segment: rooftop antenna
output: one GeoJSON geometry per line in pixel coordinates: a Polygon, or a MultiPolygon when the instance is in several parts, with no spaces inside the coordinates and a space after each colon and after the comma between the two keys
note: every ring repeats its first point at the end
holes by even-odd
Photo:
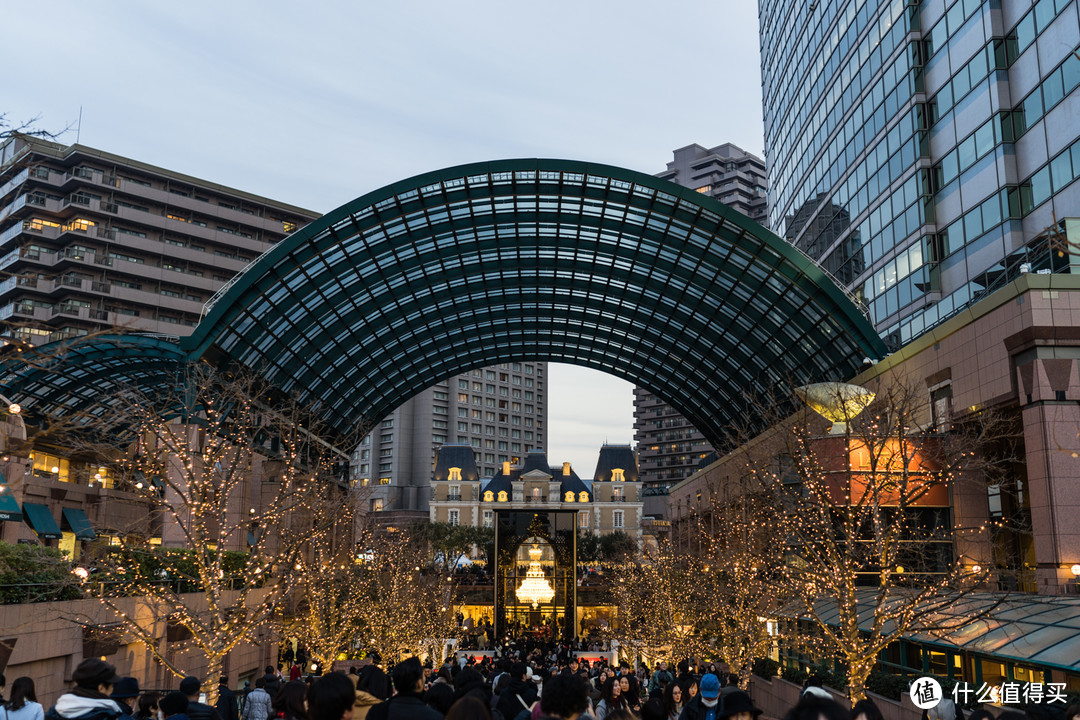
{"type": "Polygon", "coordinates": [[[83,109],[81,105],[80,106],[78,119],[77,126],[77,133],[76,144],[78,144],[81,136],[81,127],[82,111],[83,109]]]}

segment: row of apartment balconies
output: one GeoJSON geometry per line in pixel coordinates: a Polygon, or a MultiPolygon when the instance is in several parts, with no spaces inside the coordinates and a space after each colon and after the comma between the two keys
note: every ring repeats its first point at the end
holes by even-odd
{"type": "MultiPolygon", "coordinates": [[[[0,258],[0,269],[7,269],[20,260],[34,264],[28,271],[35,273],[55,273],[65,265],[84,266],[95,274],[102,272],[101,268],[113,268],[120,273],[134,275],[146,281],[148,268],[153,268],[158,279],[178,286],[204,291],[208,298],[226,277],[242,269],[244,261],[218,256],[208,257],[206,253],[191,251],[165,254],[161,248],[152,248],[153,241],[137,238],[121,247],[114,246],[109,249],[91,246],[96,238],[111,237],[99,227],[94,233],[87,229],[64,229],[47,227],[37,229],[24,227],[18,230],[47,239],[60,239],[69,232],[77,242],[56,250],[35,245],[16,247],[0,258]],[[143,249],[155,253],[155,257],[162,258],[157,264],[138,261],[144,258],[117,251],[143,249]]],[[[12,238],[5,232],[0,238],[0,247],[12,238]]],[[[146,297],[147,302],[156,302],[146,297]]]]}
{"type": "MultiPolygon", "coordinates": [[[[148,230],[154,234],[160,233],[202,241],[219,248],[226,247],[233,250],[229,253],[247,261],[252,260],[282,238],[281,234],[268,233],[265,239],[238,235],[220,227],[210,227],[175,217],[157,215],[79,194],[74,194],[60,200],[31,195],[21,195],[10,205],[0,209],[0,223],[27,208],[47,214],[35,223],[33,218],[24,219],[22,230],[39,233],[44,237],[54,238],[65,232],[91,232],[104,239],[116,240],[119,233],[116,229],[102,225],[114,219],[129,223],[140,232],[148,230]],[[61,223],[59,227],[42,223],[42,220],[61,223]]],[[[137,238],[163,242],[163,238],[140,238],[132,233],[124,236],[125,245],[137,238]]],[[[0,238],[0,242],[17,234],[16,225],[4,231],[0,238]]],[[[168,255],[174,255],[174,248],[181,250],[179,246],[169,246],[168,255]]],[[[161,252],[156,248],[151,248],[150,252],[161,252]]]]}
{"type": "MultiPolygon", "coordinates": [[[[196,194],[207,190],[202,188],[190,194],[164,190],[125,179],[111,172],[83,165],[64,171],[42,165],[19,170],[13,178],[0,187],[0,200],[22,187],[41,186],[59,194],[69,193],[68,198],[76,194],[75,189],[88,186],[111,194],[120,193],[158,206],[164,216],[170,208],[184,209],[199,215],[269,233],[279,238],[294,231],[308,220],[282,208],[281,217],[268,217],[265,208],[258,203],[249,203],[255,206],[251,211],[211,203],[209,197],[196,194]]],[[[115,213],[118,205],[106,202],[105,206],[115,213]]],[[[245,202],[230,196],[228,202],[245,202]]],[[[0,221],[5,216],[0,211],[0,221]]]]}

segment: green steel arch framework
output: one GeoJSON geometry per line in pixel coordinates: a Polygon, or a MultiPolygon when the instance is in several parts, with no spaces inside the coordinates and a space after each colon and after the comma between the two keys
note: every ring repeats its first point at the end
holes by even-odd
{"type": "Polygon", "coordinates": [[[222,292],[192,336],[182,342],[192,358],[241,363],[263,374],[270,382],[315,404],[327,421],[340,430],[368,428],[414,394],[454,374],[485,365],[525,359],[565,362],[601,370],[646,387],[677,409],[718,446],[731,425],[748,419],[742,391],[762,392],[779,383],[845,379],[856,374],[864,357],[877,359],[886,352],[878,335],[847,297],[815,264],[788,244],[728,207],[692,191],[634,171],[571,160],[499,160],[447,169],[405,180],[358,198],[291,235],[261,257],[222,292]]]}
{"type": "Polygon", "coordinates": [[[12,352],[11,346],[0,361],[0,392],[22,406],[27,421],[40,424],[48,419],[61,417],[75,425],[94,425],[108,409],[109,403],[131,389],[146,397],[173,397],[183,385],[187,356],[175,342],[153,336],[126,334],[97,336],[85,341],[77,340],[50,344],[24,354],[12,352]]]}

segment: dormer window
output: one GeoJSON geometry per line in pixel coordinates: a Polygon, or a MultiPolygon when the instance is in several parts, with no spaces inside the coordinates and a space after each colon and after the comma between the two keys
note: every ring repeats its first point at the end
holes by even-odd
{"type": "Polygon", "coordinates": [[[461,475],[461,468],[457,467],[451,467],[448,472],[449,472],[447,479],[450,482],[460,482],[462,478],[461,475]]]}
{"type": "Polygon", "coordinates": [[[615,468],[611,470],[612,475],[611,480],[614,482],[625,482],[624,469],[620,468],[615,468]]]}
{"type": "Polygon", "coordinates": [[[486,502],[492,502],[494,499],[494,493],[491,491],[485,491],[483,495],[483,500],[486,502]]]}
{"type": "Polygon", "coordinates": [[[589,500],[589,496],[588,492],[583,491],[579,493],[579,501],[582,502],[588,502],[589,500]]]}
{"type": "Polygon", "coordinates": [[[499,491],[498,496],[498,501],[501,502],[506,502],[507,500],[507,492],[505,491],[499,491]]]}
{"type": "Polygon", "coordinates": [[[565,502],[575,502],[575,495],[573,491],[567,491],[565,494],[565,502]]]}

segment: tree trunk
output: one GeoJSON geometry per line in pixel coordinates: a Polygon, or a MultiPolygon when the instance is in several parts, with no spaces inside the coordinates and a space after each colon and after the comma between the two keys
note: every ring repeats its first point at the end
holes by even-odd
{"type": "Polygon", "coordinates": [[[202,689],[206,695],[206,704],[215,707],[218,699],[219,678],[221,677],[224,664],[224,659],[222,655],[214,654],[207,657],[208,663],[206,677],[202,689]]]}
{"type": "Polygon", "coordinates": [[[865,698],[867,681],[874,665],[873,661],[859,660],[848,660],[848,686],[847,691],[848,697],[852,705],[860,700],[865,698]]]}
{"type": "Polygon", "coordinates": [[[749,692],[749,688],[752,672],[752,667],[744,664],[740,669],[738,675],[739,679],[738,686],[741,690],[749,692]]]}

